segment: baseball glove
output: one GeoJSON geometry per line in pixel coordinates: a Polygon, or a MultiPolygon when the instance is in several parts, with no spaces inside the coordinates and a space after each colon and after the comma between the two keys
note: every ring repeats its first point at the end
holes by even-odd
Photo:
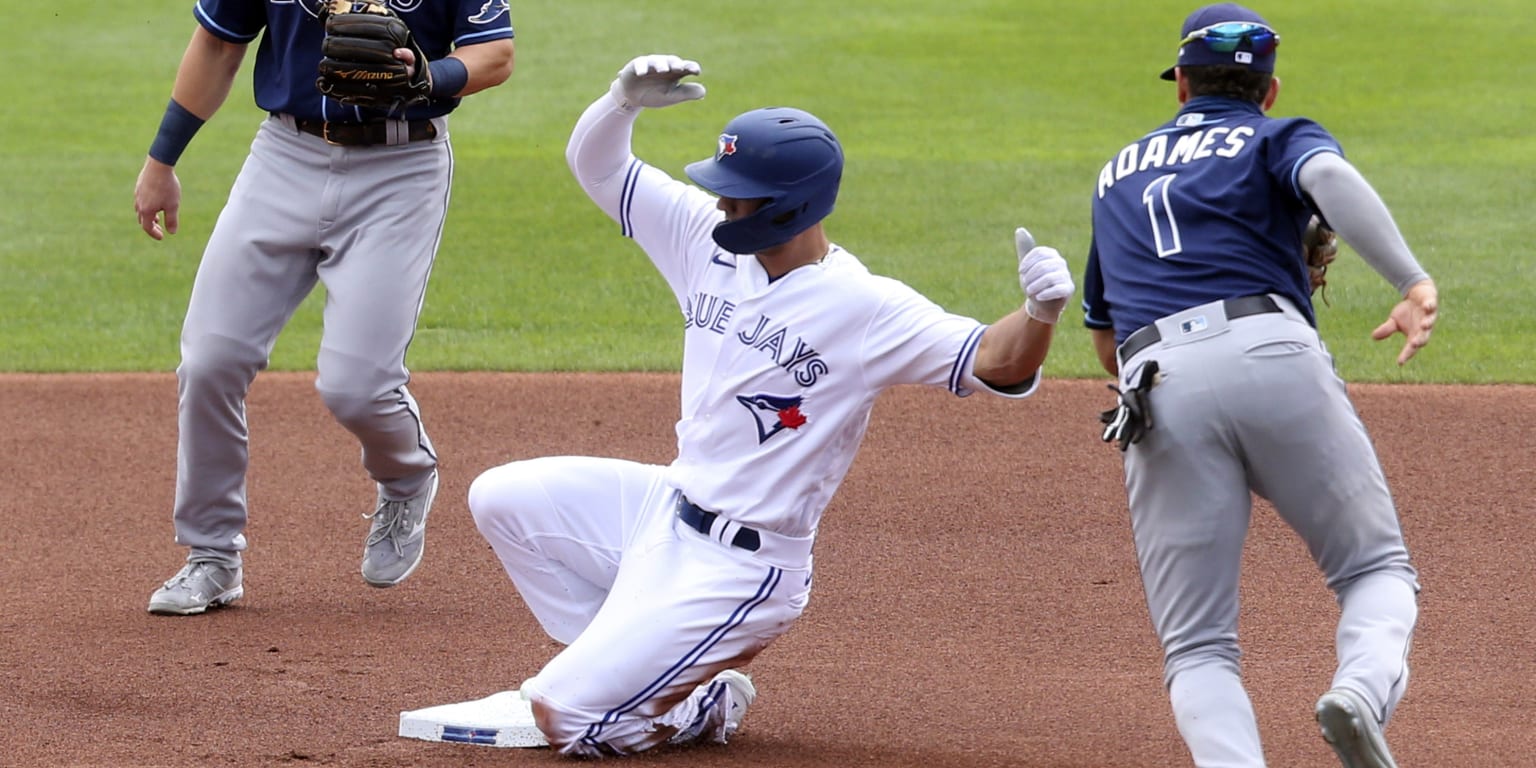
{"type": "Polygon", "coordinates": [[[386,0],[328,0],[320,11],[325,30],[316,86],[321,93],[349,105],[391,112],[428,99],[431,86],[427,58],[405,22],[389,6],[386,0]],[[401,48],[410,49],[416,58],[412,68],[395,57],[394,51],[401,48]]]}
{"type": "Polygon", "coordinates": [[[1303,237],[1303,256],[1309,271],[1311,288],[1313,293],[1323,290],[1323,301],[1327,303],[1326,289],[1327,282],[1326,275],[1329,265],[1335,260],[1337,253],[1337,234],[1314,215],[1309,223],[1303,237]]]}

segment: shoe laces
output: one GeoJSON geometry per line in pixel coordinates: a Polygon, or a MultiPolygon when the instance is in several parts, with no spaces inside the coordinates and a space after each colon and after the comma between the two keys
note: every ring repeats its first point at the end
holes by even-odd
{"type": "Polygon", "coordinates": [[[405,529],[403,524],[407,507],[407,500],[382,500],[373,513],[363,515],[364,519],[373,519],[373,527],[366,541],[368,547],[388,539],[397,556],[404,553],[400,541],[400,534],[405,529]]]}
{"type": "Polygon", "coordinates": [[[165,588],[171,588],[189,583],[202,570],[215,566],[214,562],[203,560],[188,563],[169,580],[163,584],[165,588]]]}

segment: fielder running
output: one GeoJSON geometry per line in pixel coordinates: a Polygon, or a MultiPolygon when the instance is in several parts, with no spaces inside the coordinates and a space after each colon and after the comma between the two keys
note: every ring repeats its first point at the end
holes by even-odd
{"type": "Polygon", "coordinates": [[[1319,215],[1403,296],[1372,337],[1405,334],[1399,365],[1427,343],[1437,316],[1437,289],[1406,246],[1388,210],[1329,133],[1310,119],[1266,117],[1280,89],[1273,72],[1280,36],[1256,12],[1227,2],[1191,13],[1183,26],[1177,64],[1162,76],[1176,82],[1180,110],[1174,119],[1121,149],[1101,170],[1092,205],[1092,240],[1084,281],[1085,318],[1105,370],[1119,375],[1120,403],[1103,435],[1122,447],[1132,527],[1150,614],[1165,653],[1164,676],[1179,730],[1198,766],[1263,766],[1264,759],[1253,709],[1241,682],[1237,636],[1239,571],[1251,510],[1250,491],[1271,501],[1281,518],[1302,538],[1342,609],[1337,628],[1338,665],[1329,690],[1318,700],[1315,713],[1323,735],[1347,768],[1389,768],[1394,765],[1382,732],[1408,683],[1407,653],[1416,619],[1418,583],[1384,476],[1367,433],[1315,329],[1311,275],[1301,253],[1309,221],[1319,215]]]}
{"type": "Polygon", "coordinates": [[[181,189],[173,167],[199,127],[222,106],[249,44],[260,37],[253,74],[255,102],[267,115],[205,247],[184,320],[178,376],[178,464],[174,519],[176,542],[189,549],[185,567],[150,596],[150,613],[193,615],[243,596],[242,552],[246,549],[248,438],[244,400],[256,374],[266,366],[277,335],[318,281],[327,289],[315,385],[329,411],[360,441],[363,466],[378,488],[360,571],[367,584],[386,588],[407,578],[422,560],[425,521],[438,483],[437,457],[407,384],[406,352],[415,329],[447,211],[453,166],[446,117],[466,95],[497,85],[511,75],[514,36],[505,0],[413,0],[399,13],[430,62],[395,51],[405,65],[430,72],[419,102],[388,113],[323,97],[316,85],[326,31],[319,0],[198,0],[193,9],[198,24],[180,65],[170,102],[135,188],[135,207],[142,229],[157,240],[177,231],[181,189]]]}
{"type": "Polygon", "coordinates": [[[1015,236],[1025,305],[989,326],[945,311],[897,280],[872,275],[852,254],[829,241],[821,222],[834,208],[844,164],[840,142],[821,120],[799,109],[776,107],[745,112],[725,125],[712,157],[687,165],[687,176],[709,193],[676,180],[631,155],[632,126],[641,111],[703,97],[703,85],[680,80],[701,71],[696,63],[665,54],[635,58],[580,118],[568,143],[567,161],[585,192],[644,250],[671,288],[682,314],[684,342],[677,458],[665,467],[618,459],[560,456],[514,462],[486,471],[471,486],[468,507],[541,627],[566,647],[522,687],[550,744],[568,755],[599,756],[639,752],[668,742],[727,741],[757,692],[741,669],[800,617],[811,590],[813,541],[823,512],[854,459],[878,393],[896,384],[928,384],[965,396],[977,390],[1019,399],[1035,391],[1056,323],[1074,287],[1064,260],[1051,248],[1035,247],[1022,229],[1015,236]]]}

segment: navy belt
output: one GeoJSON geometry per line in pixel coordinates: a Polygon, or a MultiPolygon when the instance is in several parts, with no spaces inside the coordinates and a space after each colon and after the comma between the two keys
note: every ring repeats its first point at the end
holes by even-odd
{"type": "MultiPolygon", "coordinates": [[[[707,536],[711,536],[712,529],[719,515],[717,513],[702,509],[679,493],[677,505],[677,515],[685,524],[707,536]]],[[[728,544],[754,553],[761,547],[761,541],[758,531],[741,525],[728,544]]]]}
{"type": "MultiPolygon", "coordinates": [[[[1226,318],[1231,319],[1260,314],[1282,312],[1281,308],[1269,295],[1256,295],[1224,300],[1223,307],[1226,318]]],[[[1161,341],[1160,333],[1155,323],[1144,326],[1131,334],[1118,348],[1120,361],[1126,361],[1147,347],[1161,341]]]]}

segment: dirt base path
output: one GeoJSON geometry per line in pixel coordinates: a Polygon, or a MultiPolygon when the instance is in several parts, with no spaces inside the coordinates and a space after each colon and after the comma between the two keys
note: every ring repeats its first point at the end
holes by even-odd
{"type": "MultiPolygon", "coordinates": [[[[0,524],[0,741],[4,766],[506,766],[570,764],[545,751],[434,744],[397,738],[398,712],[512,689],[557,650],[539,630],[468,517],[463,498],[477,472],[508,460],[555,453],[611,455],[661,463],[671,459],[678,387],[672,375],[422,374],[412,384],[442,458],[443,481],[422,568],[400,588],[371,590],[356,573],[373,493],[350,437],[328,417],[306,374],[262,374],[250,397],[252,460],[245,599],[202,617],[164,618],[144,612],[149,593],[178,568],[185,553],[172,542],[176,383],[169,374],[92,376],[0,376],[0,447],[5,477],[0,524]]],[[[761,695],[732,745],[641,756],[631,762],[682,766],[1157,767],[1189,764],[1169,713],[1131,547],[1117,451],[1097,441],[1096,416],[1111,397],[1100,381],[1053,381],[1023,403],[905,388],[888,393],[878,404],[864,449],[825,517],[817,549],[817,587],[804,618],[750,667],[761,695]]],[[[1536,488],[1536,387],[1357,386],[1351,390],[1380,451],[1424,585],[1410,691],[1388,733],[1402,766],[1529,766],[1536,751],[1536,585],[1532,495],[1536,488]]],[[[1332,674],[1334,605],[1300,544],[1261,504],[1247,548],[1242,626],[1247,678],[1272,766],[1336,766],[1309,714],[1332,674]]]]}

